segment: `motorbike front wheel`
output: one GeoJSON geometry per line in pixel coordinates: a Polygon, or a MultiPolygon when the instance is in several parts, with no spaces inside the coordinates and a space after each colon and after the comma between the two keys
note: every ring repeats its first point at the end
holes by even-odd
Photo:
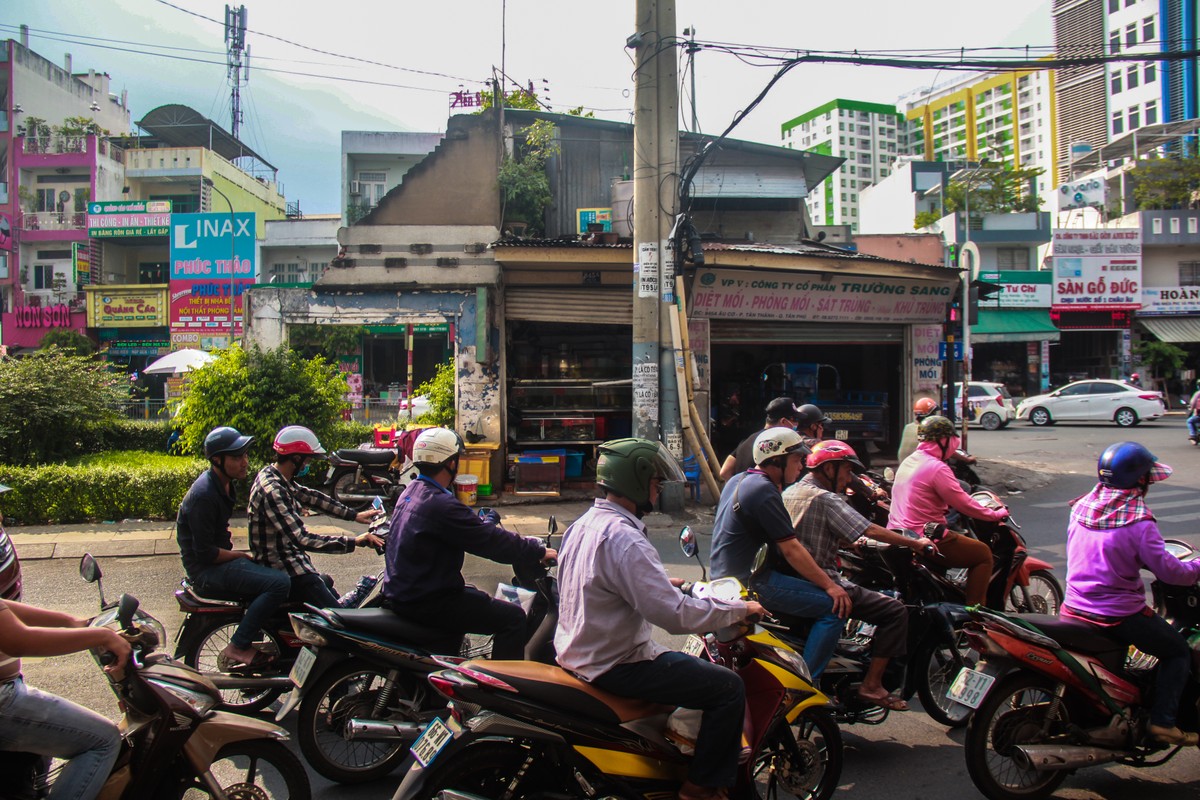
{"type": "MultiPolygon", "coordinates": [[[[210,766],[210,771],[227,798],[243,798],[291,800],[311,800],[311,788],[307,774],[300,760],[283,744],[274,740],[252,739],[230,743],[219,750],[210,766]]],[[[196,776],[185,786],[181,796],[184,800],[196,800],[213,797],[212,791],[196,776]]]]}
{"type": "Polygon", "coordinates": [[[408,708],[413,696],[412,687],[404,682],[389,683],[386,672],[356,659],[351,659],[335,665],[319,677],[306,693],[299,709],[297,735],[302,753],[316,771],[330,780],[340,783],[362,783],[382,777],[396,767],[407,755],[410,742],[398,740],[347,740],[344,734],[345,723],[351,719],[400,719],[416,721],[415,716],[398,716],[388,709],[408,708]],[[376,710],[384,693],[388,693],[381,713],[376,710]]]}
{"type": "Polygon", "coordinates": [[[1022,766],[1015,749],[1017,745],[1060,742],[1072,735],[1067,706],[1056,698],[1050,681],[1032,674],[1019,671],[1003,679],[993,687],[972,717],[965,736],[964,749],[968,772],[976,788],[991,800],[1039,800],[1052,794],[1067,776],[1067,771],[1040,771],[1022,766]]]}
{"type": "Polygon", "coordinates": [[[829,800],[838,786],[843,764],[843,741],[837,723],[827,710],[819,708],[805,709],[791,726],[780,725],[764,739],[763,743],[753,757],[752,774],[756,796],[765,800],[779,800],[783,798],[795,798],[799,800],[829,800]]]}
{"type": "Polygon", "coordinates": [[[955,647],[942,643],[936,643],[920,650],[909,667],[915,671],[917,692],[923,707],[932,719],[943,725],[956,729],[967,724],[973,710],[948,698],[946,693],[962,667],[973,667],[977,660],[960,630],[955,635],[955,647]]]}
{"type": "MultiPolygon", "coordinates": [[[[190,636],[190,640],[181,643],[178,651],[186,664],[202,672],[220,672],[217,662],[217,657],[229,643],[240,621],[230,621],[228,617],[219,616],[190,636]]],[[[280,695],[281,690],[270,688],[261,689],[221,689],[221,708],[237,713],[252,713],[267,707],[280,695]]],[[[264,631],[261,635],[265,638],[254,646],[263,653],[278,658],[282,652],[280,643],[276,637],[264,631]]]]}
{"type": "Polygon", "coordinates": [[[1015,583],[1010,593],[1010,603],[1013,610],[1022,613],[1035,613],[1053,616],[1058,614],[1064,598],[1064,591],[1053,573],[1046,570],[1034,570],[1030,575],[1027,598],[1025,594],[1025,588],[1015,583]]]}

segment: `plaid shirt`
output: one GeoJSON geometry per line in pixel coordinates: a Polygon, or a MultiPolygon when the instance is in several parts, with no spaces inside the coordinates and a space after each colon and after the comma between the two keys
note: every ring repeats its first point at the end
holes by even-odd
{"type": "Polygon", "coordinates": [[[866,530],[871,523],[853,509],[840,495],[822,488],[815,483],[811,473],[785,489],[782,496],[798,540],[809,551],[817,565],[836,581],[842,580],[837,568],[838,564],[837,551],[841,542],[854,543],[866,530]]]}
{"type": "Polygon", "coordinates": [[[274,465],[268,465],[257,474],[250,491],[248,505],[248,526],[250,550],[255,563],[296,576],[317,572],[305,551],[336,553],[349,553],[355,548],[355,536],[330,536],[311,533],[306,529],[301,512],[301,505],[320,510],[333,516],[348,520],[355,520],[356,512],[326,495],[286,479],[274,465]]]}

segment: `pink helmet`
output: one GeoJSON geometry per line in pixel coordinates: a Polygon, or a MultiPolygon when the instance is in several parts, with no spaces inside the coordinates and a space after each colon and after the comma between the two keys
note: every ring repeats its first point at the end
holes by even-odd
{"type": "Polygon", "coordinates": [[[807,457],[807,467],[814,470],[825,463],[844,461],[849,463],[855,473],[864,472],[866,468],[858,458],[856,453],[851,446],[843,442],[835,440],[824,440],[813,446],[811,454],[807,457]]]}

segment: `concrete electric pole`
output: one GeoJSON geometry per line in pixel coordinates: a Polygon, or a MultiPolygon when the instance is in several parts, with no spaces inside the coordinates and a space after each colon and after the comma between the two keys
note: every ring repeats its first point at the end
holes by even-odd
{"type": "Polygon", "coordinates": [[[637,68],[634,127],[634,192],[633,381],[633,429],[636,436],[664,442],[676,457],[682,457],[683,439],[669,315],[674,313],[675,255],[669,238],[677,208],[678,136],[678,98],[674,0],[637,0],[636,30],[627,44],[634,49],[637,68]]]}

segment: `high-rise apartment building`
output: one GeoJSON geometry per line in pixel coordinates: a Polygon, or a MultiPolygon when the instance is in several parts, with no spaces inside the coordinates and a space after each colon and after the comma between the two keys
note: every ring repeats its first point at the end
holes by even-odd
{"type": "Polygon", "coordinates": [[[1056,130],[1054,122],[1054,76],[1049,70],[1025,70],[995,74],[969,74],[930,88],[918,90],[901,97],[898,103],[906,120],[901,141],[904,152],[922,160],[940,162],[957,161],[1006,163],[1021,167],[1042,168],[1044,172],[1037,182],[1038,196],[1045,198],[1056,184],[1056,130]]]}
{"type": "Polygon", "coordinates": [[[835,99],[781,125],[782,146],[845,158],[845,163],[805,199],[813,225],[849,225],[853,233],[858,231],[859,192],[887,176],[900,152],[899,142],[903,121],[895,106],[844,99],[835,99]]]}

